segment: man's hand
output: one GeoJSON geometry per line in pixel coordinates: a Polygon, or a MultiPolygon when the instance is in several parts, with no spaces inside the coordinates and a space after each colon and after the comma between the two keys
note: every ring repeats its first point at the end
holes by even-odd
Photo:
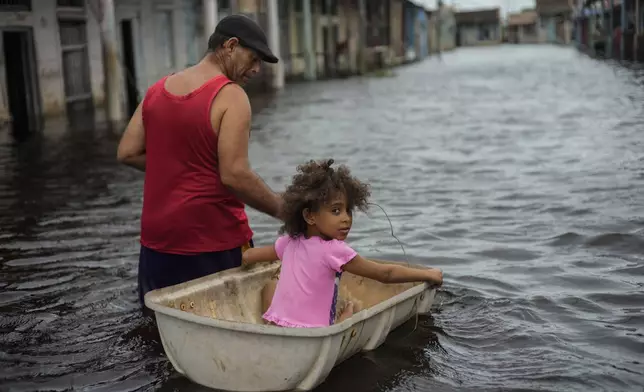
{"type": "Polygon", "coordinates": [[[145,131],[142,118],[142,102],[137,108],[123,134],[118,147],[117,156],[118,162],[135,168],[142,171],[145,171],[146,162],[145,151],[145,131]]]}

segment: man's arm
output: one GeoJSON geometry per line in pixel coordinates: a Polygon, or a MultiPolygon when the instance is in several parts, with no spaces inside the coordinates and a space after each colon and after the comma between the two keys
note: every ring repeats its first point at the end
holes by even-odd
{"type": "Polygon", "coordinates": [[[118,147],[117,156],[118,162],[137,169],[141,171],[145,171],[146,164],[145,145],[145,132],[142,117],[142,102],[137,108],[126,128],[125,132],[123,134],[118,147]]]}
{"type": "Polygon", "coordinates": [[[281,197],[270,189],[264,182],[250,167],[248,156],[249,140],[251,121],[251,109],[249,100],[244,90],[236,84],[228,84],[219,94],[219,99],[225,103],[225,111],[219,125],[216,111],[211,108],[211,121],[214,129],[218,129],[218,149],[219,169],[222,182],[234,192],[244,203],[257,210],[280,220],[281,206],[281,197]]]}

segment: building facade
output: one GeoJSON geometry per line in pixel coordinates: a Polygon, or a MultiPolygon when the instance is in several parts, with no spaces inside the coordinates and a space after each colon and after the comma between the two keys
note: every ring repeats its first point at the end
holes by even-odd
{"type": "Polygon", "coordinates": [[[42,0],[37,3],[30,1],[17,1],[0,4],[0,86],[0,123],[12,123],[15,132],[28,133],[41,128],[44,117],[74,111],[81,111],[103,102],[102,54],[99,25],[93,12],[81,1],[42,0]]]}
{"type": "Polygon", "coordinates": [[[422,6],[412,1],[406,0],[403,5],[404,14],[403,15],[405,51],[405,61],[411,61],[422,60],[429,54],[428,45],[428,23],[426,11],[422,6]]]}
{"type": "Polygon", "coordinates": [[[455,9],[451,6],[441,4],[438,9],[427,12],[428,16],[428,29],[429,51],[431,53],[443,52],[452,50],[456,48],[456,35],[457,29],[455,15],[455,9]]]}
{"type": "Polygon", "coordinates": [[[506,32],[506,37],[508,42],[517,44],[538,43],[543,43],[546,41],[545,34],[541,26],[537,12],[533,10],[527,10],[522,12],[510,14],[508,16],[506,32]]]}
{"type": "MultiPolygon", "coordinates": [[[[200,62],[206,51],[208,38],[221,18],[232,13],[242,13],[257,21],[266,31],[270,45],[280,58],[280,64],[263,66],[260,75],[247,86],[247,90],[281,88],[284,78],[305,80],[359,74],[405,62],[406,56],[421,60],[429,53],[432,34],[428,13],[421,5],[405,0],[37,0],[9,0],[0,2],[0,124],[10,124],[14,130],[27,133],[42,128],[49,119],[72,118],[77,114],[98,114],[97,120],[126,121],[142,100],[149,86],[164,76],[200,62]]],[[[453,47],[455,34],[454,13],[444,8],[441,24],[443,51],[453,47]]]]}
{"type": "Polygon", "coordinates": [[[540,26],[545,33],[545,41],[549,43],[568,44],[572,42],[572,12],[574,5],[574,0],[536,0],[536,10],[539,16],[540,22],[540,26]]]}
{"type": "MultiPolygon", "coordinates": [[[[164,76],[198,62],[206,52],[207,40],[219,20],[233,11],[231,1],[201,0],[37,0],[13,0],[8,2],[0,2],[0,95],[0,124],[10,123],[14,132],[29,133],[41,128],[48,119],[66,115],[68,119],[109,105],[109,110],[103,111],[111,122],[126,120],[141,101],[149,86],[164,76]]],[[[268,29],[268,11],[271,0],[236,0],[237,11],[257,20],[272,37],[277,29],[268,29]]],[[[277,84],[277,67],[267,65],[247,89],[264,88],[277,84]]]]}
{"type": "Polygon", "coordinates": [[[501,44],[502,38],[500,8],[495,8],[491,9],[485,9],[456,12],[457,34],[457,46],[476,46],[501,44]]]}

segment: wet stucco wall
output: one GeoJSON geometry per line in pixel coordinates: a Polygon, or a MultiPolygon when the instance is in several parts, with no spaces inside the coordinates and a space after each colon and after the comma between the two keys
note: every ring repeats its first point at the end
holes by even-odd
{"type": "MultiPolygon", "coordinates": [[[[119,64],[118,75],[122,87],[119,93],[122,105],[126,103],[125,76],[121,69],[123,63],[122,42],[120,22],[126,20],[132,20],[134,53],[136,74],[136,85],[141,100],[148,87],[160,78],[187,65],[186,10],[181,0],[140,1],[136,0],[115,0],[115,17],[117,42],[116,46],[119,64]]],[[[40,0],[33,7],[31,12],[0,12],[0,29],[30,28],[33,32],[34,50],[37,72],[38,102],[41,114],[46,118],[66,114],[63,65],[58,20],[69,17],[69,13],[57,8],[55,0],[40,0]]],[[[94,3],[87,6],[83,14],[87,24],[87,48],[89,60],[91,86],[94,104],[99,109],[104,103],[105,97],[103,59],[100,26],[94,3]]],[[[0,51],[0,125],[10,120],[5,79],[4,55],[0,51]]],[[[0,34],[0,49],[2,44],[0,34]]]]}
{"type": "MultiPolygon", "coordinates": [[[[33,7],[31,12],[0,12],[0,30],[27,28],[32,30],[33,48],[37,72],[36,82],[39,91],[37,101],[41,114],[47,117],[65,114],[65,96],[62,66],[62,55],[58,22],[59,16],[55,0],[40,0],[33,7]]],[[[102,56],[101,52],[99,27],[94,16],[87,11],[87,23],[88,53],[90,60],[90,75],[95,102],[100,104],[103,100],[102,56]]],[[[4,83],[0,83],[0,95],[0,122],[9,118],[5,78],[4,59],[5,54],[1,53],[0,80],[4,83]]]]}
{"type": "MultiPolygon", "coordinates": [[[[130,75],[120,72],[119,76],[123,87],[120,92],[121,100],[125,104],[126,91],[125,86],[127,77],[135,83],[139,94],[139,99],[143,99],[148,88],[161,78],[186,66],[188,62],[188,31],[185,25],[187,12],[197,12],[192,8],[187,6],[180,0],[141,1],[137,0],[115,0],[115,17],[117,25],[117,49],[119,60],[119,65],[123,66],[123,39],[120,28],[121,22],[131,21],[134,57],[135,75],[130,75]]],[[[203,18],[201,14],[192,16],[198,18],[203,18]]],[[[205,49],[205,44],[199,45],[200,49],[205,49]]]]}
{"type": "Polygon", "coordinates": [[[461,46],[479,46],[497,44],[501,43],[501,34],[500,25],[491,23],[490,24],[480,25],[463,25],[459,27],[461,38],[461,46]],[[488,40],[480,40],[479,38],[481,30],[487,30],[490,34],[488,40]]]}

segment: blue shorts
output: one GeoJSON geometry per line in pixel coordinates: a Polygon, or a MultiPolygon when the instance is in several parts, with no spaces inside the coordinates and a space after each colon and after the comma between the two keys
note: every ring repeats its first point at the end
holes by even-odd
{"type": "MultiPolygon", "coordinates": [[[[242,252],[242,247],[236,248],[230,250],[204,253],[196,255],[181,255],[164,253],[156,251],[141,245],[139,260],[138,277],[138,290],[140,303],[144,307],[144,295],[150,291],[177,284],[229,269],[241,266],[242,252]]],[[[253,247],[252,239],[247,246],[253,247]]]]}

